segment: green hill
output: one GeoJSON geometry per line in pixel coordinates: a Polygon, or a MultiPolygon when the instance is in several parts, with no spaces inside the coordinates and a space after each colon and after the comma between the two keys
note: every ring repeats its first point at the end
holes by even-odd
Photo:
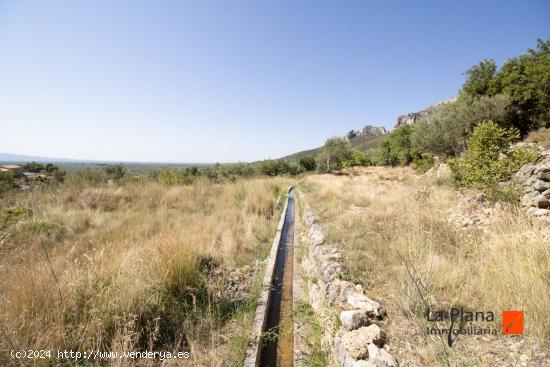
{"type": "MultiPolygon", "coordinates": [[[[380,142],[387,133],[384,127],[375,127],[367,125],[360,131],[350,131],[346,136],[353,149],[365,152],[378,146],[380,142]]],[[[281,158],[282,159],[298,160],[299,159],[306,156],[316,156],[321,153],[322,147],[320,147],[298,152],[281,158]]]]}

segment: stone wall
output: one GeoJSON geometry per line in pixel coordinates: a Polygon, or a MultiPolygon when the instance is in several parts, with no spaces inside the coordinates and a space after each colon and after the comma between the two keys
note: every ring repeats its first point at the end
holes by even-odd
{"type": "Polygon", "coordinates": [[[323,349],[330,351],[334,365],[345,367],[394,367],[399,366],[393,356],[385,349],[386,335],[376,322],[387,317],[385,310],[376,302],[367,297],[362,286],[342,279],[344,271],[342,263],[342,253],[336,249],[325,244],[325,237],[322,228],[317,224],[317,220],[304,199],[304,195],[300,193],[307,233],[305,238],[308,248],[302,260],[303,273],[306,279],[309,301],[317,315],[323,331],[322,345],[323,349]]]}
{"type": "Polygon", "coordinates": [[[537,164],[529,164],[524,166],[516,173],[515,178],[523,187],[523,195],[521,199],[521,204],[526,210],[529,215],[536,217],[550,223],[550,151],[543,151],[537,164]]]}

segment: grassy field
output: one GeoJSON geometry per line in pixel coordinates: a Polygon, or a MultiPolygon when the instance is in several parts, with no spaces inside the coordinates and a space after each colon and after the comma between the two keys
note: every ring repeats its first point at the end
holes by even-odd
{"type": "Polygon", "coordinates": [[[548,316],[550,301],[550,252],[548,229],[532,221],[517,207],[479,202],[474,193],[461,195],[450,186],[430,183],[419,177],[409,168],[369,167],[344,171],[339,175],[313,175],[306,178],[299,186],[327,233],[327,243],[342,249],[348,271],[346,277],[365,286],[367,294],[387,308],[389,316],[383,328],[388,332],[390,348],[403,366],[511,366],[522,361],[527,363],[517,365],[547,366],[550,361],[550,320],[548,316]],[[525,310],[525,337],[500,335],[459,336],[452,347],[448,348],[446,337],[427,335],[426,327],[430,325],[424,314],[427,307],[435,310],[462,307],[467,310],[490,311],[495,312],[495,322],[482,325],[499,327],[501,310],[525,310]],[[487,225],[465,225],[452,219],[457,210],[467,216],[477,212],[486,213],[487,225]]]}
{"type": "MultiPolygon", "coordinates": [[[[154,182],[137,182],[95,184],[73,181],[57,186],[43,186],[32,191],[12,192],[0,200],[0,274],[0,366],[33,365],[33,361],[12,360],[6,352],[13,349],[43,349],[85,351],[190,351],[190,359],[178,361],[178,365],[232,366],[241,364],[248,336],[264,260],[268,252],[280,210],[275,204],[291,181],[283,178],[241,180],[223,184],[213,184],[201,179],[189,186],[164,186],[154,182]]],[[[106,360],[77,363],[87,365],[158,365],[159,361],[106,360]]],[[[74,365],[76,362],[40,360],[35,365],[74,365]]]]}

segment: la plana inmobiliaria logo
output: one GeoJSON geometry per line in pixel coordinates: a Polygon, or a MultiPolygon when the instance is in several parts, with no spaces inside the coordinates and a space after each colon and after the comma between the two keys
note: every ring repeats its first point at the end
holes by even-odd
{"type": "Polygon", "coordinates": [[[428,308],[425,313],[426,320],[431,324],[426,329],[427,334],[432,335],[446,335],[449,347],[451,347],[458,336],[493,335],[523,335],[524,329],[524,310],[506,310],[501,312],[501,328],[495,327],[495,312],[491,311],[483,311],[467,310],[462,307],[458,308],[452,308],[448,309],[434,310],[428,308]]]}

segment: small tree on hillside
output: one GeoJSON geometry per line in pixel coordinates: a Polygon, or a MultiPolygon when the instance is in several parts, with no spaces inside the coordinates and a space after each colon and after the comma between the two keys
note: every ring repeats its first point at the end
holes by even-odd
{"type": "Polygon", "coordinates": [[[105,167],[105,173],[111,178],[115,180],[119,180],[123,178],[125,176],[126,172],[126,171],[125,167],[120,164],[116,164],[118,165],[109,166],[105,167]]]}
{"type": "Polygon", "coordinates": [[[315,160],[313,156],[303,156],[305,157],[301,157],[299,161],[299,165],[306,171],[311,171],[315,170],[316,166],[316,164],[315,160]]]}
{"type": "Polygon", "coordinates": [[[44,170],[44,165],[41,164],[33,161],[28,163],[23,166],[25,171],[31,172],[38,173],[44,170]]]}
{"type": "Polygon", "coordinates": [[[323,148],[322,155],[327,170],[336,169],[341,167],[343,161],[350,160],[352,157],[352,149],[350,143],[344,139],[340,138],[329,138],[326,142],[323,148]]]}
{"type": "Polygon", "coordinates": [[[13,177],[11,172],[1,172],[0,170],[0,194],[4,192],[6,192],[14,188],[15,188],[15,184],[13,180],[13,177]]]}

